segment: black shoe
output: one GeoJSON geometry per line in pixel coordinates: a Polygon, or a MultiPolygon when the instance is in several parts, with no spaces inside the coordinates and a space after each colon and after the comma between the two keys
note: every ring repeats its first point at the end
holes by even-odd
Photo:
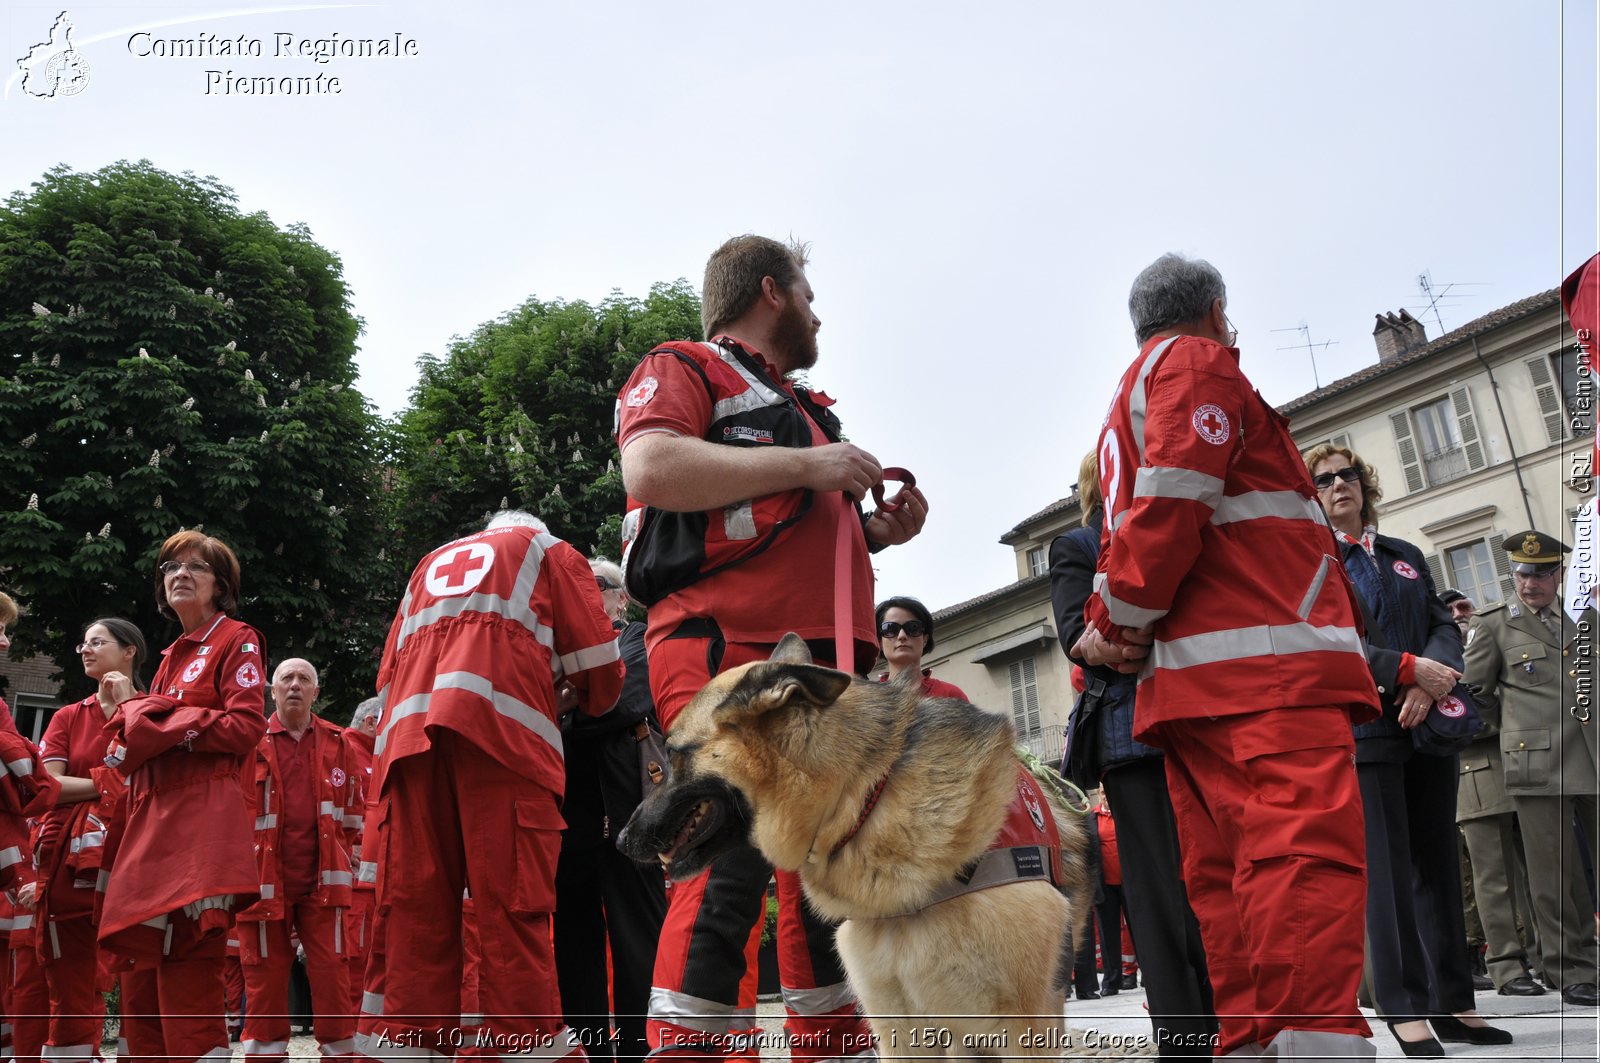
{"type": "Polygon", "coordinates": [[[1395,1031],[1395,1024],[1391,1022],[1387,1024],[1398,1045],[1406,1057],[1437,1057],[1442,1058],[1445,1054],[1442,1046],[1436,1038],[1429,1037],[1421,1041],[1408,1041],[1401,1039],[1395,1031]]]}
{"type": "Polygon", "coordinates": [[[1118,995],[1120,989],[1120,984],[1116,980],[1109,983],[1102,983],[1100,987],[1100,996],[1106,996],[1118,995]]]}
{"type": "Polygon", "coordinates": [[[1499,995],[1524,996],[1542,995],[1547,991],[1544,987],[1535,981],[1528,975],[1523,975],[1512,979],[1498,989],[1499,995]]]}
{"type": "Polygon", "coordinates": [[[1101,998],[1101,994],[1093,990],[1087,992],[1079,991],[1077,994],[1077,999],[1082,1000],[1096,1000],[1101,998]]]}
{"type": "Polygon", "coordinates": [[[1120,980],[1120,988],[1124,990],[1132,990],[1138,988],[1138,981],[1137,974],[1123,974],[1120,980]]]}
{"type": "Polygon", "coordinates": [[[1513,1043],[1513,1036],[1509,1031],[1489,1026],[1477,1027],[1471,1026],[1452,1016],[1431,1017],[1429,1021],[1439,1041],[1447,1043],[1464,1043],[1483,1046],[1498,1045],[1508,1045],[1513,1043]]]}
{"type": "Polygon", "coordinates": [[[1472,974],[1472,980],[1474,992],[1493,990],[1495,987],[1493,980],[1485,974],[1472,974]]]}
{"type": "Polygon", "coordinates": [[[1600,988],[1594,982],[1586,982],[1568,986],[1561,991],[1562,999],[1568,1004],[1587,1007],[1600,1006],[1600,988]]]}

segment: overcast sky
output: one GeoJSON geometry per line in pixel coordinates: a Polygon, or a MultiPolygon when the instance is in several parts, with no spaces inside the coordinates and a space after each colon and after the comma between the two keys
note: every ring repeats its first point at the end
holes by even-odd
{"type": "Polygon", "coordinates": [[[405,407],[418,358],[532,296],[592,300],[684,276],[698,284],[707,254],[727,236],[747,231],[811,240],[822,357],[811,381],[834,396],[850,437],[885,462],[914,470],[933,508],[923,537],[879,556],[879,595],[913,593],[938,609],[1014,580],[1013,556],[996,537],[1071,489],[1079,459],[1093,445],[1114,383],[1135,352],[1125,304],[1132,276],[1168,249],[1207,257],[1224,273],[1247,372],[1270,402],[1283,403],[1316,386],[1295,327],[1308,326],[1322,385],[1373,362],[1373,315],[1407,306],[1437,335],[1416,280],[1424,271],[1449,294],[1440,307],[1445,329],[1552,286],[1597,249],[1595,0],[1292,3],[1272,2],[679,4],[536,1],[514,4],[404,2],[340,7],[105,2],[67,9],[90,80],[75,96],[31,98],[10,62],[48,38],[61,6],[7,3],[0,192],[22,190],[57,163],[87,171],[124,158],[215,176],[280,224],[302,222],[342,259],[364,331],[361,389],[386,414],[405,407]],[[305,41],[401,36],[415,55],[315,61],[295,54],[305,41]],[[339,93],[268,97],[224,93],[230,77],[337,77],[339,93]],[[257,39],[262,56],[171,56],[171,41],[257,39]]]}

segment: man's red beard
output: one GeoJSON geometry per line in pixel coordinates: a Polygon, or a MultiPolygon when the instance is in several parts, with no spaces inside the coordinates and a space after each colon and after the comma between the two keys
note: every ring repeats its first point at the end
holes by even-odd
{"type": "Polygon", "coordinates": [[[772,339],[776,349],[773,353],[781,356],[788,372],[812,368],[818,360],[818,348],[816,340],[816,330],[813,326],[809,306],[801,299],[791,298],[775,326],[772,339]]]}

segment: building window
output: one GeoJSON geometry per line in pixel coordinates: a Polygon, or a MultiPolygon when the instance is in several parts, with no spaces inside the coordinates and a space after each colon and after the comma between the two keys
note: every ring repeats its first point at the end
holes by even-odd
{"type": "Polygon", "coordinates": [[[1449,586],[1461,591],[1473,599],[1478,608],[1507,599],[1511,588],[1509,557],[1502,547],[1503,535],[1487,539],[1479,539],[1447,548],[1443,552],[1442,572],[1443,584],[1435,589],[1449,586]]]}
{"type": "Polygon", "coordinates": [[[1595,429],[1595,382],[1593,372],[1584,368],[1576,346],[1571,346],[1550,356],[1536,356],[1525,360],[1544,423],[1547,443],[1559,443],[1568,438],[1569,430],[1574,435],[1590,435],[1595,429]]]}
{"type": "Polygon", "coordinates": [[[1408,493],[1447,483],[1487,466],[1487,457],[1479,432],[1469,390],[1465,386],[1452,389],[1450,393],[1418,406],[1391,412],[1390,417],[1408,493]]]}
{"type": "Polygon", "coordinates": [[[1034,657],[1029,657],[1013,662],[1008,665],[1012,700],[1013,722],[1019,741],[1027,743],[1039,736],[1041,728],[1040,707],[1034,657]]]}
{"type": "Polygon", "coordinates": [[[1030,548],[1027,552],[1027,559],[1030,576],[1038,576],[1044,574],[1048,571],[1048,561],[1046,548],[1040,546],[1030,548]]]}

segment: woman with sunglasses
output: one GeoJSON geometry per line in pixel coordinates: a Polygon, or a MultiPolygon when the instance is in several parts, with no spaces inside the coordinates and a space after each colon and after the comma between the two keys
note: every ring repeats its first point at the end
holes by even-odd
{"type": "Polygon", "coordinates": [[[127,619],[106,617],[89,624],[77,649],[85,675],[97,684],[96,691],[80,701],[60,708],[52,715],[41,742],[42,762],[62,786],[56,803],[42,819],[39,832],[38,859],[40,878],[36,925],[40,927],[38,952],[50,994],[49,1034],[46,1043],[58,1058],[87,1059],[94,1055],[101,1039],[102,986],[99,982],[99,951],[93,919],[93,904],[109,812],[100,806],[101,793],[91,774],[103,766],[106,750],[105,727],[116,708],[97,687],[110,671],[128,676],[137,691],[146,689],[140,677],[148,652],[141,630],[127,619]]]}
{"type": "MultiPolygon", "coordinates": [[[[131,1056],[187,1060],[228,1054],[227,1029],[219,1003],[230,914],[259,898],[252,811],[240,774],[265,732],[263,650],[258,632],[227,614],[237,606],[241,572],[234,552],[220,540],[188,529],[165,540],[158,554],[155,593],[160,612],[179,621],[183,633],[166,650],[147,695],[139,694],[130,675],[114,669],[101,676],[101,696],[116,707],[107,727],[112,739],[105,761],[126,782],[127,816],[107,844],[110,872],[99,924],[99,942],[122,970],[123,1029],[131,1056]]],[[[103,781],[102,794],[116,785],[103,781]]]]}
{"type": "Polygon", "coordinates": [[[1372,991],[1377,1008],[1406,1056],[1443,1056],[1441,1040],[1493,1046],[1512,1043],[1511,1033],[1489,1026],[1476,1012],[1461,895],[1461,874],[1455,821],[1459,757],[1424,754],[1414,748],[1408,731],[1424,720],[1434,702],[1453,691],[1463,668],[1461,637],[1448,609],[1436,593],[1423,553],[1414,544],[1378,533],[1376,507],[1382,496],[1375,472],[1348,448],[1323,443],[1306,454],[1307,466],[1338,543],[1345,569],[1377,626],[1368,632],[1368,657],[1383,705],[1381,719],[1355,727],[1357,770],[1364,811],[1367,860],[1367,923],[1372,991]]]}
{"type": "Polygon", "coordinates": [[[921,668],[922,657],[934,648],[933,624],[930,612],[918,599],[907,597],[892,597],[876,606],[876,624],[883,656],[888,664],[888,670],[879,676],[880,681],[889,681],[907,672],[920,672],[922,690],[928,697],[943,697],[969,700],[963,691],[955,685],[933,677],[930,669],[921,668]]]}

